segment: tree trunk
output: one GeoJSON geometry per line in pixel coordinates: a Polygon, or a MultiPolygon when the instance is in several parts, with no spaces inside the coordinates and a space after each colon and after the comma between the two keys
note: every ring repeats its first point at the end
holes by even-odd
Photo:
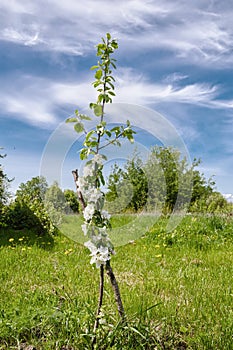
{"type": "Polygon", "coordinates": [[[114,292],[115,300],[117,304],[119,314],[122,319],[123,321],[125,317],[125,313],[123,305],[121,298],[119,287],[116,279],[111,266],[110,264],[110,260],[109,259],[106,263],[106,272],[110,279],[112,286],[114,292]]]}
{"type": "Polygon", "coordinates": [[[95,333],[99,325],[99,316],[100,314],[103,301],[104,282],[104,267],[102,264],[100,267],[100,277],[99,294],[98,308],[97,310],[95,322],[94,327],[94,333],[95,333]]]}

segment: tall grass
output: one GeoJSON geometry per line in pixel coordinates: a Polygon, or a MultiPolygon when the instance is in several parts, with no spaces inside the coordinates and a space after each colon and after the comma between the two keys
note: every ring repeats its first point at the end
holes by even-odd
{"type": "MultiPolygon", "coordinates": [[[[180,226],[170,233],[166,232],[167,219],[158,219],[154,226],[148,225],[149,231],[140,238],[117,248],[117,253],[111,261],[119,283],[127,315],[127,323],[122,324],[118,317],[110,284],[107,279],[100,328],[97,334],[96,348],[101,349],[232,349],[233,313],[232,309],[233,263],[233,220],[219,217],[192,217],[184,217],[180,226]]],[[[98,272],[89,263],[89,252],[84,246],[61,234],[55,237],[35,237],[32,232],[24,230],[20,231],[2,230],[0,234],[0,349],[24,349],[31,344],[37,349],[91,349],[92,330],[98,294],[98,272]]],[[[118,216],[113,219],[113,227],[123,229],[136,219],[131,216],[118,216]]],[[[75,233],[76,221],[69,218],[65,225],[75,233]]],[[[141,230],[146,230],[144,221],[141,230]]]]}

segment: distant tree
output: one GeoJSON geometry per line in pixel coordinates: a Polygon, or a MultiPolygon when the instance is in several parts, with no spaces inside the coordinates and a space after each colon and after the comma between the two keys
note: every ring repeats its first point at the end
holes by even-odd
{"type": "Polygon", "coordinates": [[[227,212],[229,208],[227,200],[225,199],[221,193],[217,192],[213,192],[207,199],[206,203],[207,205],[207,212],[212,213],[220,213],[227,212]]]}
{"type": "Polygon", "coordinates": [[[194,159],[191,171],[192,171],[193,187],[192,192],[191,205],[200,200],[200,199],[204,200],[208,198],[214,191],[215,182],[212,177],[208,180],[205,178],[203,173],[200,173],[200,171],[196,169],[200,164],[201,163],[200,159],[194,159]]]}
{"type": "Polygon", "coordinates": [[[54,225],[58,226],[62,221],[62,219],[64,214],[69,212],[69,207],[66,201],[65,196],[63,192],[59,187],[58,183],[54,182],[47,190],[45,194],[44,199],[45,208],[51,219],[54,225]]]}
{"type": "Polygon", "coordinates": [[[123,209],[126,210],[138,211],[144,207],[147,201],[148,186],[147,181],[147,177],[143,169],[143,162],[138,156],[134,156],[133,158],[128,161],[123,170],[115,163],[113,170],[108,179],[108,191],[106,195],[107,206],[110,211],[118,212],[123,209]]]}
{"type": "Polygon", "coordinates": [[[214,190],[215,183],[212,178],[207,180],[201,172],[197,169],[201,161],[195,159],[190,166],[185,158],[181,158],[180,152],[170,147],[163,147],[155,146],[152,150],[147,160],[143,161],[139,157],[129,160],[123,169],[116,165],[109,176],[108,181],[108,190],[106,197],[109,207],[113,210],[119,209],[124,210],[128,209],[137,211],[143,208],[149,210],[163,210],[163,212],[168,213],[172,211],[176,204],[176,209],[183,209],[188,207],[191,211],[208,211],[223,207],[225,202],[224,198],[214,190]],[[179,194],[179,203],[177,201],[179,194]]]}
{"type": "Polygon", "coordinates": [[[71,209],[73,213],[78,213],[79,211],[79,202],[77,197],[77,193],[72,190],[68,189],[67,188],[64,192],[65,199],[68,205],[71,209]]]}
{"type": "Polygon", "coordinates": [[[46,210],[44,202],[45,198],[46,190],[48,189],[48,185],[44,177],[37,176],[33,178],[25,183],[21,183],[18,190],[16,192],[16,197],[14,201],[9,208],[10,211],[8,223],[10,225],[14,224],[14,228],[21,228],[25,226],[31,229],[35,229],[38,234],[50,233],[52,234],[56,232],[56,228],[50,218],[46,210]]]}
{"type": "Polygon", "coordinates": [[[48,188],[48,186],[47,182],[45,178],[41,176],[36,176],[38,177],[34,177],[30,180],[25,183],[21,183],[16,193],[16,196],[17,200],[21,200],[31,202],[35,200],[37,200],[41,202],[45,199],[45,194],[48,188]]]}
{"type": "MultiPolygon", "coordinates": [[[[7,176],[4,172],[2,164],[0,164],[0,209],[6,204],[9,197],[9,193],[8,190],[9,184],[11,180],[9,180],[7,176]]],[[[0,154],[0,158],[2,158],[2,159],[6,157],[6,155],[0,154]]]]}

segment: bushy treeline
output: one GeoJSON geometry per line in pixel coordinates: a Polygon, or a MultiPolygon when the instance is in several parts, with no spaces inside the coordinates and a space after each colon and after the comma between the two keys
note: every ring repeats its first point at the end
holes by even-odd
{"type": "Polygon", "coordinates": [[[165,213],[169,213],[174,210],[187,210],[191,212],[213,213],[220,212],[227,212],[231,206],[221,194],[215,190],[215,183],[211,177],[208,181],[198,169],[201,160],[194,159],[190,167],[188,163],[187,159],[181,157],[180,151],[170,148],[156,146],[152,149],[148,159],[144,160],[137,155],[127,161],[126,165],[123,168],[116,164],[113,168],[108,180],[108,190],[106,195],[108,211],[115,212],[131,211],[136,212],[141,210],[152,211],[159,211],[165,213]]]}
{"type": "Polygon", "coordinates": [[[0,164],[0,227],[6,227],[18,230],[26,228],[31,230],[40,235],[47,233],[52,234],[56,233],[58,225],[61,223],[63,215],[74,213],[78,213],[79,209],[78,199],[75,192],[71,190],[62,191],[56,182],[49,187],[45,178],[40,176],[34,177],[30,180],[20,185],[16,193],[14,200],[10,200],[9,194],[7,191],[7,187],[9,180],[3,170],[2,166],[0,164]]]}
{"type": "MultiPolygon", "coordinates": [[[[106,203],[107,209],[114,213],[129,211],[136,212],[143,210],[154,212],[162,212],[166,214],[174,210],[186,210],[190,212],[209,213],[224,213],[232,211],[232,206],[220,193],[215,190],[215,183],[211,177],[208,181],[198,169],[200,161],[195,159],[190,166],[186,159],[182,159],[180,153],[174,149],[155,146],[145,161],[137,155],[127,161],[125,167],[114,166],[108,178],[108,186],[106,194],[106,203]]],[[[8,190],[10,181],[4,171],[0,163],[0,227],[9,227],[15,229],[27,228],[34,231],[38,234],[49,233],[54,234],[65,215],[79,212],[79,205],[76,193],[69,189],[62,191],[56,182],[49,186],[45,178],[38,176],[20,185],[13,200],[11,199],[8,190]]],[[[0,159],[6,156],[0,154],[0,159]]]]}

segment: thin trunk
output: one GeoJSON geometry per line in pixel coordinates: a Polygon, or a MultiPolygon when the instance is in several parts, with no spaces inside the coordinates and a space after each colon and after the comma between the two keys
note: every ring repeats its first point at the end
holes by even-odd
{"type": "Polygon", "coordinates": [[[99,325],[99,316],[100,314],[103,301],[104,282],[104,267],[102,264],[100,267],[100,277],[99,294],[98,308],[97,310],[95,322],[94,327],[94,333],[95,333],[99,325]]]}
{"type": "Polygon", "coordinates": [[[116,301],[119,314],[123,321],[125,318],[125,313],[123,305],[121,298],[119,287],[116,279],[111,266],[110,264],[110,260],[109,259],[106,263],[106,272],[110,279],[112,286],[114,292],[115,300],[116,301]]]}
{"type": "Polygon", "coordinates": [[[99,325],[100,314],[102,306],[103,300],[104,282],[104,267],[102,264],[100,267],[100,277],[99,294],[98,309],[97,309],[95,321],[93,330],[94,338],[93,337],[91,346],[92,350],[93,350],[96,343],[96,330],[98,329],[99,325]]]}

